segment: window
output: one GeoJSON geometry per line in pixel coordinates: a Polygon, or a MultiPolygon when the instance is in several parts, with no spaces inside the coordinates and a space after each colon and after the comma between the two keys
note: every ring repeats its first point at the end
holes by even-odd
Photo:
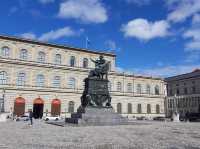
{"type": "Polygon", "coordinates": [[[141,84],[137,84],[137,94],[141,94],[141,84]]]}
{"type": "Polygon", "coordinates": [[[83,68],[88,68],[88,60],[89,59],[85,58],[83,60],[83,68]]]}
{"type": "Polygon", "coordinates": [[[7,72],[3,71],[1,71],[0,74],[0,85],[8,84],[7,83],[8,77],[7,72]]]}
{"type": "Polygon", "coordinates": [[[68,87],[72,89],[75,89],[75,78],[69,78],[68,87]]]}
{"type": "Polygon", "coordinates": [[[25,73],[19,73],[17,77],[17,86],[24,86],[25,84],[25,78],[26,80],[25,75],[26,77],[25,73]]]}
{"type": "Polygon", "coordinates": [[[188,92],[187,88],[184,88],[184,94],[188,94],[188,92]]]}
{"type": "Polygon", "coordinates": [[[122,104],[121,103],[117,103],[117,113],[121,114],[122,112],[122,104]]]}
{"type": "Polygon", "coordinates": [[[160,114],[160,107],[157,103],[156,108],[156,114],[160,114]]]}
{"type": "Polygon", "coordinates": [[[142,113],[142,109],[141,104],[138,104],[137,109],[137,111],[140,115],[142,113]]]}
{"type": "Polygon", "coordinates": [[[128,103],[128,114],[131,114],[132,112],[132,104],[130,103],[128,103]]]}
{"type": "Polygon", "coordinates": [[[147,104],[147,113],[150,114],[151,112],[151,105],[149,104],[147,104]]]}
{"type": "Polygon", "coordinates": [[[28,51],[25,49],[21,49],[20,52],[20,59],[25,60],[29,59],[28,58],[28,51]]]}
{"type": "Polygon", "coordinates": [[[40,51],[38,54],[38,57],[37,61],[41,63],[44,63],[45,61],[45,53],[40,51]]]}
{"type": "Polygon", "coordinates": [[[73,101],[70,101],[68,105],[68,111],[69,113],[73,113],[74,111],[74,105],[75,105],[73,101]]]}
{"type": "Polygon", "coordinates": [[[192,93],[195,94],[196,93],[196,89],[194,85],[192,88],[192,93]]]}
{"type": "Polygon", "coordinates": [[[75,66],[75,61],[76,61],[74,56],[71,56],[70,59],[70,66],[73,67],[75,66]]]}
{"type": "Polygon", "coordinates": [[[157,84],[155,87],[155,94],[157,95],[161,94],[159,92],[159,86],[157,84]]]}
{"type": "Polygon", "coordinates": [[[36,82],[37,80],[36,85],[39,87],[43,87],[45,83],[45,80],[44,75],[40,74],[38,76],[37,74],[36,82]]]}
{"type": "Polygon", "coordinates": [[[112,90],[112,86],[111,82],[108,82],[108,90],[111,91],[112,90]]]}
{"type": "Polygon", "coordinates": [[[55,57],[55,64],[61,64],[61,55],[60,54],[56,54],[55,57]]]}
{"type": "Polygon", "coordinates": [[[1,56],[5,57],[9,57],[10,55],[10,51],[9,47],[2,47],[1,52],[1,56]]]}
{"type": "Polygon", "coordinates": [[[53,87],[59,88],[61,83],[61,81],[60,76],[55,76],[53,80],[53,87]]]}
{"type": "Polygon", "coordinates": [[[132,92],[132,85],[133,84],[129,83],[127,85],[127,92],[132,92]]]}
{"type": "Polygon", "coordinates": [[[117,82],[117,91],[121,92],[122,91],[122,87],[121,82],[117,82]]]}
{"type": "Polygon", "coordinates": [[[179,95],[180,91],[179,93],[179,89],[176,89],[176,94],[179,95]]]}
{"type": "Polygon", "coordinates": [[[146,92],[147,94],[151,94],[151,89],[149,84],[147,84],[146,88],[146,92]]]}

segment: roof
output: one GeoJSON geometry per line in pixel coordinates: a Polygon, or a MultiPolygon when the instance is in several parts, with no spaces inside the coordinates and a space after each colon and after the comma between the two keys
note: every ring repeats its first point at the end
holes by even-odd
{"type": "Polygon", "coordinates": [[[165,78],[165,81],[169,82],[170,81],[176,81],[180,80],[193,78],[200,77],[200,69],[195,69],[195,70],[189,73],[187,73],[175,76],[171,77],[165,78]]]}
{"type": "Polygon", "coordinates": [[[33,44],[47,46],[51,47],[64,49],[68,49],[76,51],[86,52],[88,53],[99,54],[107,56],[115,57],[117,56],[113,53],[107,52],[102,52],[88,49],[73,47],[65,45],[61,45],[50,43],[40,41],[28,39],[17,37],[12,36],[8,36],[0,35],[0,39],[10,40],[20,42],[33,44]]]}

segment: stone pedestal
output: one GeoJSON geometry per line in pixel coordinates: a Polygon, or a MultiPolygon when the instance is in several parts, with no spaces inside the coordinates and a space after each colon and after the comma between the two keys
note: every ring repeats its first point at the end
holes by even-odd
{"type": "Polygon", "coordinates": [[[179,117],[179,113],[174,113],[173,116],[173,122],[180,122],[179,117]]]}
{"type": "Polygon", "coordinates": [[[0,113],[0,122],[6,122],[7,120],[7,118],[8,114],[6,113],[0,113]]]}
{"type": "Polygon", "coordinates": [[[123,117],[119,114],[115,113],[113,109],[111,108],[101,108],[87,107],[85,108],[80,110],[79,108],[78,112],[71,115],[71,118],[66,118],[66,122],[68,123],[72,123],[80,125],[92,125],[96,126],[103,125],[119,125],[126,124],[128,123],[128,119],[123,117]],[[79,111],[83,110],[82,111],[82,112],[79,111]]]}

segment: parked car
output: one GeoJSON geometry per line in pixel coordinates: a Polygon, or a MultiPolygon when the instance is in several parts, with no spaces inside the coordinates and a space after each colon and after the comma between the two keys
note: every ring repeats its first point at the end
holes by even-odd
{"type": "Polygon", "coordinates": [[[194,122],[200,122],[200,113],[189,113],[188,116],[189,121],[194,122]]]}
{"type": "Polygon", "coordinates": [[[159,116],[155,117],[154,116],[153,120],[158,121],[165,121],[165,117],[159,116]]]}
{"type": "Polygon", "coordinates": [[[29,120],[29,116],[27,115],[21,115],[23,116],[16,117],[16,119],[14,120],[19,121],[28,121],[29,120]]]}
{"type": "Polygon", "coordinates": [[[48,121],[57,121],[63,119],[59,116],[45,116],[43,119],[43,120],[48,121]]]}

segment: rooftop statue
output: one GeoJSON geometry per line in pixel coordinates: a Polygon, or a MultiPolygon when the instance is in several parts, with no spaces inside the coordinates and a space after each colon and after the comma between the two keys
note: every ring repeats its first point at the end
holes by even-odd
{"type": "Polygon", "coordinates": [[[95,69],[90,71],[89,76],[90,77],[96,77],[100,79],[104,79],[104,74],[105,76],[106,81],[108,78],[107,79],[109,68],[109,66],[110,62],[105,60],[103,56],[101,55],[100,54],[99,59],[95,60],[91,59],[91,61],[95,63],[95,69]]]}

